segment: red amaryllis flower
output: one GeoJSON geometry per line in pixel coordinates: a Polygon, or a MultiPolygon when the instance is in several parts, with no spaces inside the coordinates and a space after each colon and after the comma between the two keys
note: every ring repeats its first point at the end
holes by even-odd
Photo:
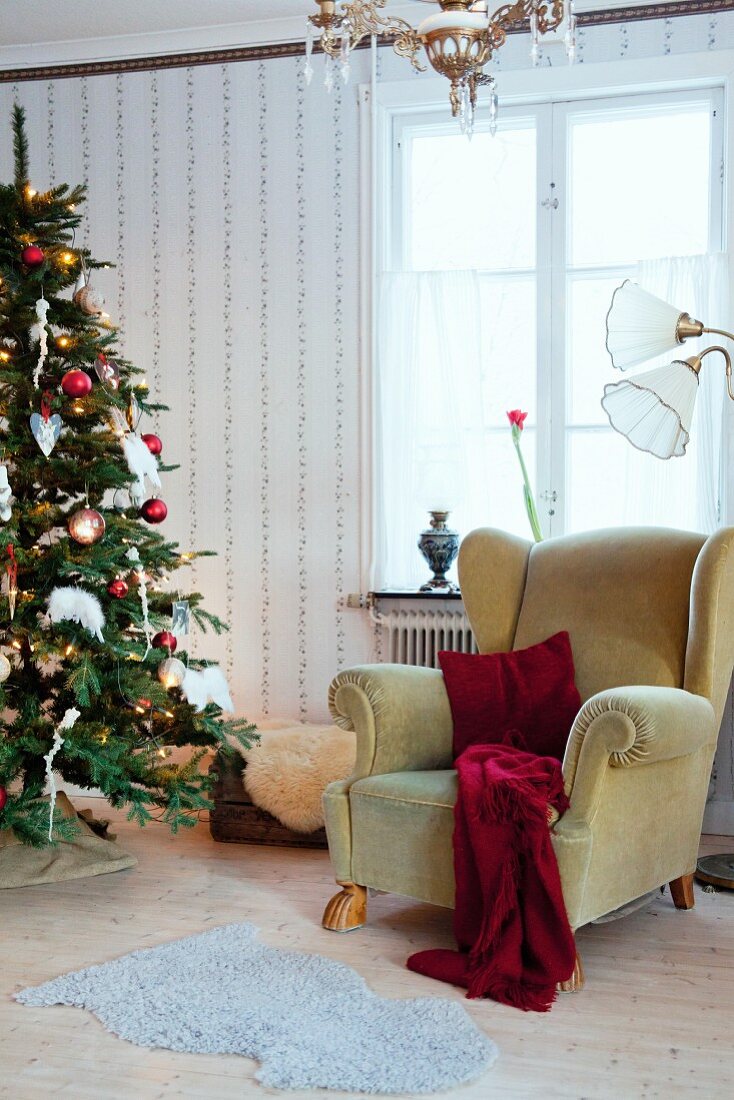
{"type": "Polygon", "coordinates": [[[507,412],[506,414],[511,425],[516,426],[522,431],[524,426],[524,423],[528,415],[528,412],[523,412],[519,409],[515,409],[507,412]]]}

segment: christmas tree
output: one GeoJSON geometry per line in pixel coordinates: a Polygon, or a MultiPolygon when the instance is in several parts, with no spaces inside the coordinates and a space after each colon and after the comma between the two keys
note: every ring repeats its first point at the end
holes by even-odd
{"type": "Polygon", "coordinates": [[[169,574],[196,558],[163,538],[156,527],[166,517],[159,474],[177,467],[158,464],[163,445],[156,434],[139,434],[142,418],[166,407],[151,402],[141,371],[116,353],[116,333],[88,276],[103,265],[74,242],[86,190],[61,184],[39,194],[31,186],[23,110],[16,105],[13,114],[15,180],[0,187],[0,568],[3,576],[0,625],[0,828],[11,828],[24,843],[42,845],[71,837],[76,824],[54,812],[54,770],[73,785],[100,789],[113,806],[128,808],[129,817],[143,824],[155,816],[173,828],[194,824],[199,810],[209,808],[210,777],[202,773],[201,760],[211,746],[228,752],[233,741],[247,748],[255,729],[243,720],[222,718],[232,708],[225,678],[216,666],[172,656],[189,623],[221,633],[225,624],[203,609],[200,593],[173,597],[166,590],[169,574]],[[184,763],[171,748],[193,746],[184,763]],[[42,798],[48,784],[52,799],[42,798]]]}

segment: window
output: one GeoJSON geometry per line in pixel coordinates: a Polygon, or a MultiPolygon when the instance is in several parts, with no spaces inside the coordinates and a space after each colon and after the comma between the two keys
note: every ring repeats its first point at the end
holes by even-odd
{"type": "MultiPolygon", "coordinates": [[[[519,477],[505,413],[518,405],[530,413],[522,441],[546,535],[641,521],[696,528],[696,436],[685,459],[665,463],[637,452],[611,429],[600,404],[604,383],[616,379],[604,346],[605,318],[613,290],[626,278],[639,278],[639,261],[654,263],[666,257],[694,257],[722,250],[723,162],[722,93],[717,89],[503,107],[498,131],[494,138],[481,125],[470,143],[444,115],[393,115],[391,210],[384,239],[384,270],[396,272],[476,272],[481,304],[481,416],[463,427],[475,456],[465,477],[482,480],[485,488],[462,486],[453,519],[463,532],[479,524],[493,524],[528,537],[519,477]]],[[[416,501],[416,516],[426,506],[416,501]]]]}

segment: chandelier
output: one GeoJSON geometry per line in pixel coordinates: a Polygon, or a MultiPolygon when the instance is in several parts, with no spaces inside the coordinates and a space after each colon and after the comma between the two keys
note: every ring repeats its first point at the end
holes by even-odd
{"type": "Polygon", "coordinates": [[[490,132],[495,133],[498,107],[494,76],[484,72],[484,67],[506,40],[508,31],[528,22],[531,38],[531,58],[536,65],[540,54],[539,37],[566,25],[565,42],[569,61],[573,61],[575,50],[575,18],[572,12],[572,0],[521,0],[505,4],[490,14],[488,0],[421,0],[439,5],[441,10],[429,15],[415,28],[405,20],[384,13],[388,0],[315,0],[319,12],[308,17],[305,76],[308,83],[313,75],[312,56],[318,33],[318,44],[325,56],[325,86],[331,92],[337,66],[345,83],[349,79],[350,54],[366,38],[373,35],[391,40],[395,54],[408,59],[416,71],[426,71],[420,59],[423,49],[434,70],[450,81],[450,101],[453,116],[460,119],[462,130],[472,135],[479,86],[486,85],[489,89],[490,132]]]}

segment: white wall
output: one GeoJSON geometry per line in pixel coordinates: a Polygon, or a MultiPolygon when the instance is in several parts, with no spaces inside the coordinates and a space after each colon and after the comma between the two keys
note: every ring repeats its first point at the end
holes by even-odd
{"type": "MultiPolygon", "coordinates": [[[[118,268],[103,274],[112,314],[123,327],[125,353],[147,369],[152,388],[173,410],[159,417],[166,458],[182,464],[164,483],[170,514],[163,531],[188,546],[216,549],[220,557],[198,563],[194,575],[210,606],[233,624],[225,642],[195,640],[196,652],[220,658],[231,672],[237,709],[254,718],[269,714],[321,719],[329,681],[338,668],[372,659],[375,635],[364,613],[344,609],[343,596],[361,587],[360,520],[367,506],[360,482],[358,160],[356,84],[368,79],[369,59],[365,52],[355,55],[353,83],[329,100],[317,76],[305,90],[294,59],[0,86],[0,118],[7,118],[14,93],[27,108],[36,186],[87,178],[91,192],[84,238],[96,256],[117,261],[118,268]]],[[[734,48],[734,12],[585,29],[579,35],[579,63],[734,48]]],[[[713,807],[718,828],[734,827],[730,707],[717,763],[713,807]]],[[[498,69],[527,67],[528,38],[513,36],[500,54],[498,69]]],[[[381,49],[378,68],[381,80],[414,79],[406,62],[381,49]]],[[[8,128],[0,147],[0,170],[6,179],[11,164],[8,128]]]]}

